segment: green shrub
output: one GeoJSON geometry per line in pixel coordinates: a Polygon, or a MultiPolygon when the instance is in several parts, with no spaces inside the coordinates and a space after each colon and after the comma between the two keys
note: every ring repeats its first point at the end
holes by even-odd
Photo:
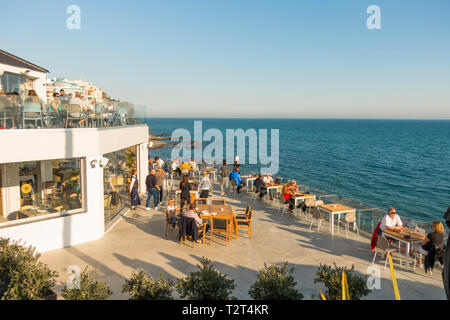
{"type": "Polygon", "coordinates": [[[294,277],[292,275],[293,269],[288,270],[287,262],[280,266],[272,265],[268,266],[264,263],[264,267],[259,270],[258,276],[258,280],[250,287],[249,294],[254,300],[299,300],[303,299],[303,295],[295,287],[297,283],[294,281],[294,277]]]}
{"type": "Polygon", "coordinates": [[[103,281],[99,280],[94,277],[96,270],[88,270],[88,267],[85,267],[84,271],[80,273],[79,281],[78,286],[76,282],[78,280],[75,278],[73,279],[71,288],[68,288],[65,284],[62,294],[63,298],[67,300],[106,300],[113,293],[107,285],[103,281]]]}
{"type": "Polygon", "coordinates": [[[236,299],[231,294],[235,287],[234,280],[229,278],[213,268],[210,260],[206,258],[202,257],[199,265],[197,265],[200,271],[190,272],[188,276],[184,279],[178,279],[177,284],[177,290],[180,294],[181,298],[186,298],[193,300],[225,300],[236,299]]]}
{"type": "MultiPolygon", "coordinates": [[[[342,271],[345,271],[349,290],[350,300],[360,300],[360,298],[371,293],[371,290],[367,288],[367,276],[361,275],[360,273],[356,272],[353,264],[350,270],[345,267],[338,267],[334,262],[334,267],[320,264],[313,283],[322,282],[328,290],[324,294],[327,300],[342,300],[342,271]]],[[[318,298],[314,294],[312,298],[318,298]]]]}
{"type": "Polygon", "coordinates": [[[144,270],[138,270],[135,272],[133,272],[130,279],[125,281],[122,291],[123,293],[128,292],[131,296],[130,300],[172,300],[173,296],[172,294],[174,283],[169,280],[165,280],[162,273],[160,274],[160,278],[157,282],[150,276],[147,275],[144,270]]]}
{"type": "Polygon", "coordinates": [[[21,245],[20,241],[12,241],[7,238],[0,238],[0,296],[2,300],[39,300],[53,294],[53,290],[55,283],[55,278],[59,273],[50,270],[48,266],[38,261],[41,255],[35,252],[35,248],[31,246],[27,247],[21,245]]]}

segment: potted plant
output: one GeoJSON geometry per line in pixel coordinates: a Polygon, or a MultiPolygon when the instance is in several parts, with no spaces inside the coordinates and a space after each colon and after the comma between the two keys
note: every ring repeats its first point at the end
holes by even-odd
{"type": "Polygon", "coordinates": [[[58,273],[49,269],[48,266],[38,261],[40,254],[35,252],[35,248],[31,246],[27,247],[21,245],[20,241],[12,241],[8,238],[0,238],[0,296],[2,300],[56,300],[56,294],[53,290],[55,285],[55,279],[58,275],[58,273]]]}
{"type": "Polygon", "coordinates": [[[194,272],[190,272],[186,278],[182,279],[178,279],[177,285],[177,290],[182,298],[186,297],[191,300],[225,300],[236,299],[231,294],[235,287],[234,280],[229,278],[225,275],[214,269],[213,265],[209,259],[202,257],[200,261],[200,265],[196,266],[200,269],[194,272]]]}
{"type": "Polygon", "coordinates": [[[295,289],[296,283],[292,275],[293,269],[288,270],[287,262],[286,262],[280,266],[264,264],[264,267],[260,269],[257,276],[258,280],[250,287],[249,294],[254,300],[299,300],[303,299],[303,295],[299,290],[295,289]]]}
{"type": "Polygon", "coordinates": [[[160,279],[156,281],[152,277],[147,275],[144,270],[140,269],[132,273],[131,278],[126,280],[123,286],[122,291],[123,293],[128,292],[131,296],[130,300],[173,300],[173,290],[174,282],[169,280],[165,280],[162,273],[160,275],[160,279]]]}
{"type": "MultiPolygon", "coordinates": [[[[325,291],[324,295],[327,300],[342,300],[342,272],[345,271],[347,278],[350,300],[361,300],[359,299],[371,293],[371,290],[367,286],[367,277],[355,271],[354,265],[353,264],[350,270],[345,267],[338,267],[334,262],[334,267],[320,264],[315,276],[314,283],[322,282],[328,290],[325,291]]],[[[313,295],[313,298],[318,298],[317,296],[313,295]]]]}
{"type": "Polygon", "coordinates": [[[109,287],[102,281],[95,278],[96,270],[89,270],[88,267],[85,267],[84,271],[80,273],[78,280],[75,276],[73,280],[70,284],[70,286],[65,285],[63,289],[62,294],[63,298],[67,300],[105,300],[113,294],[109,287]]]}

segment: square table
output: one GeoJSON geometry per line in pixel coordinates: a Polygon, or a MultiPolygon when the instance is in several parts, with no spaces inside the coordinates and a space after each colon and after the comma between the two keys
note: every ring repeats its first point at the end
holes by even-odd
{"type": "Polygon", "coordinates": [[[297,207],[298,203],[298,201],[304,201],[309,198],[313,198],[311,199],[316,200],[316,195],[314,194],[300,193],[296,193],[295,198],[294,196],[295,202],[295,207],[297,207]]]}
{"type": "Polygon", "coordinates": [[[244,181],[246,185],[246,190],[248,194],[249,188],[249,183],[250,181],[252,185],[252,189],[253,189],[253,185],[254,181],[259,177],[255,175],[241,175],[241,180],[243,180],[244,181]]]}
{"type": "Polygon", "coordinates": [[[386,230],[382,231],[383,235],[392,239],[398,240],[401,243],[405,243],[406,249],[406,258],[407,268],[409,268],[410,259],[409,255],[410,251],[411,243],[421,242],[426,236],[420,236],[416,234],[413,233],[411,229],[406,228],[405,230],[400,232],[391,230],[386,230]],[[408,237],[404,236],[409,236],[409,239],[408,237]]]}
{"type": "MultiPolygon", "coordinates": [[[[235,235],[237,240],[237,228],[236,226],[237,222],[235,218],[236,216],[233,209],[232,209],[231,205],[226,204],[224,205],[198,204],[196,207],[198,208],[198,212],[200,212],[200,217],[203,219],[209,219],[211,226],[214,219],[222,219],[226,220],[226,223],[230,225],[234,222],[235,226],[235,235]],[[201,212],[207,210],[209,214],[202,214],[201,212]],[[216,213],[215,215],[211,215],[212,211],[216,213]]],[[[232,238],[232,227],[230,227],[230,241],[232,238]]],[[[211,241],[212,243],[212,236],[211,241]]]]}
{"type": "Polygon", "coordinates": [[[330,232],[333,236],[334,234],[334,215],[338,215],[338,224],[339,222],[341,213],[342,214],[354,212],[356,213],[356,209],[354,208],[349,207],[342,204],[337,203],[333,203],[331,204],[326,204],[320,205],[318,206],[319,210],[325,211],[330,217],[330,232]]]}

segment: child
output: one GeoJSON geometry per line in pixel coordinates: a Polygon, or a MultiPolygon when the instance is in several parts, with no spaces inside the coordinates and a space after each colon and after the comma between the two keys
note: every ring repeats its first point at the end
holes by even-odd
{"type": "Polygon", "coordinates": [[[169,199],[168,205],[167,208],[167,214],[171,223],[174,229],[176,227],[176,223],[178,219],[176,212],[175,200],[173,199],[169,199]]]}

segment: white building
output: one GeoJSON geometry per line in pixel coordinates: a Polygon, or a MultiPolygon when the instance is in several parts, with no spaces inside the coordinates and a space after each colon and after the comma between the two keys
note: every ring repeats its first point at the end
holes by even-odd
{"type": "MultiPolygon", "coordinates": [[[[145,191],[145,179],[148,172],[148,125],[133,125],[85,128],[64,128],[8,129],[0,130],[0,145],[3,149],[0,153],[0,236],[22,241],[29,245],[35,246],[39,252],[47,251],[98,239],[128,210],[129,198],[129,184],[133,168],[137,170],[140,191],[145,191]]],[[[5,73],[11,73],[17,77],[26,72],[25,81],[18,80],[18,84],[30,81],[29,85],[45,97],[44,79],[38,75],[48,71],[39,67],[33,67],[44,71],[31,70],[31,65],[28,72],[5,63],[3,58],[1,66],[5,73]]],[[[7,82],[6,89],[15,89],[13,84],[7,82]]],[[[15,57],[18,61],[26,61],[15,57]]]]}
{"type": "Polygon", "coordinates": [[[46,103],[46,75],[49,71],[34,64],[0,49],[0,88],[5,94],[10,93],[18,93],[23,101],[27,95],[29,90],[35,90],[38,96],[46,103]]]}

